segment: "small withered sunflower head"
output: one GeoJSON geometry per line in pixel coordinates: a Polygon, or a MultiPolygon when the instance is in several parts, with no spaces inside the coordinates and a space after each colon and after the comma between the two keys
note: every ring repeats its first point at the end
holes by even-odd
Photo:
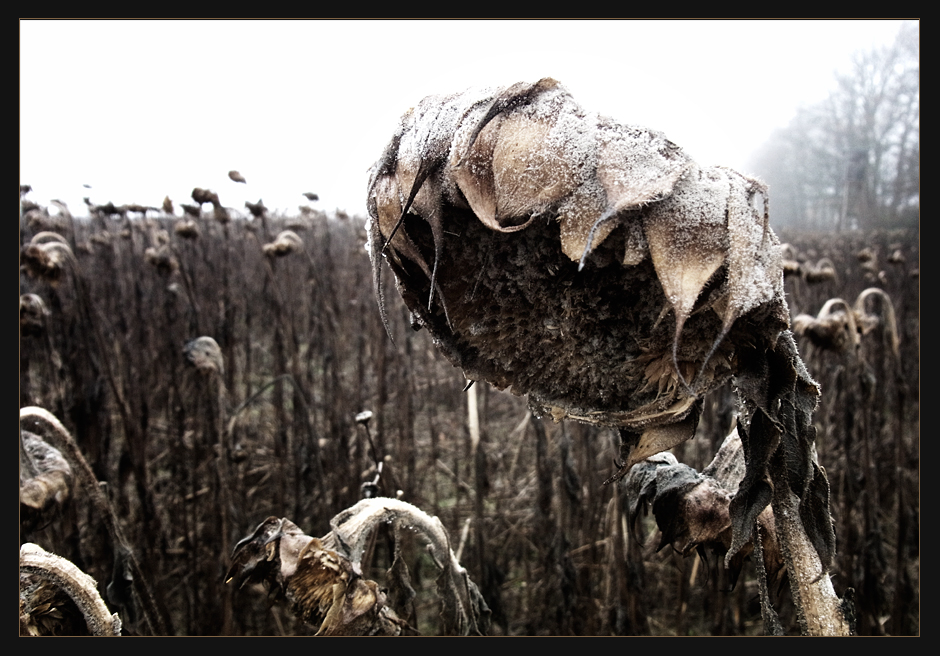
{"type": "Polygon", "coordinates": [[[65,238],[55,232],[40,232],[34,236],[22,252],[21,267],[29,276],[46,281],[55,287],[61,280],[66,262],[74,261],[74,256],[65,238]]]}
{"type": "Polygon", "coordinates": [[[274,242],[264,245],[262,249],[264,254],[269,257],[283,257],[295,252],[303,249],[303,242],[297,234],[290,230],[285,230],[278,234],[274,242]]]}

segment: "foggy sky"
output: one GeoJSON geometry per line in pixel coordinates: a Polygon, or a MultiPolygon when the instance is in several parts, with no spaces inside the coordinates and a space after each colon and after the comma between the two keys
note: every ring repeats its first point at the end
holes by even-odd
{"type": "Polygon", "coordinates": [[[187,202],[195,185],[218,191],[224,205],[244,211],[244,201],[263,199],[267,206],[295,214],[307,190],[320,195],[315,207],[365,215],[366,171],[382,152],[403,113],[426,95],[554,77],[564,84],[584,109],[662,131],[702,164],[724,164],[744,171],[748,154],[792,118],[798,107],[823,100],[834,85],[834,73],[848,70],[853,52],[893,42],[901,21],[64,21],[20,21],[20,182],[33,185],[31,199],[42,204],[59,197],[77,214],[84,214],[83,195],[98,203],[159,205],[166,194],[177,203],[187,202]],[[247,185],[235,184],[226,175],[235,168],[247,178],[247,185]]]}

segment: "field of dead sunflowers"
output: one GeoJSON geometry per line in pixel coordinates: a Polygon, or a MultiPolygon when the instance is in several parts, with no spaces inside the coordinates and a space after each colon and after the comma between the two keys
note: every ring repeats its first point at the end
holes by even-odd
{"type": "MultiPolygon", "coordinates": [[[[69,560],[96,580],[101,591],[123,572],[122,548],[132,550],[149,584],[160,620],[151,625],[131,594],[120,607],[125,633],[197,635],[292,635],[316,633],[259,585],[237,589],[224,581],[234,545],[268,517],[286,517],[310,535],[327,535],[331,517],[356,503],[373,480],[378,495],[402,498],[438,518],[491,611],[490,634],[743,635],[761,633],[756,572],[747,558],[733,587],[719,552],[703,547],[681,554],[657,526],[651,509],[602,482],[616,472],[620,440],[615,429],[533,416],[524,399],[481,382],[474,386],[479,424],[471,431],[464,375],[439,354],[426,330],[413,331],[411,314],[387,285],[389,340],[375,304],[362,217],[318,215],[230,221],[170,217],[22,221],[20,405],[44,407],[68,428],[115,511],[125,544],[114,544],[98,507],[80,485],[35,517],[21,500],[20,538],[69,560]]],[[[831,574],[838,594],[854,587],[859,634],[919,634],[919,254],[916,234],[846,233],[829,235],[781,234],[787,256],[785,287],[799,349],[822,394],[814,418],[818,459],[828,473],[836,542],[831,574]]],[[[678,460],[700,471],[708,465],[732,425],[736,409],[727,386],[708,393],[695,437],[673,449],[678,460]]],[[[441,630],[434,568],[418,534],[401,536],[416,595],[414,623],[422,634],[441,630]]],[[[393,534],[380,528],[362,569],[371,578],[382,582],[397,553],[393,534]]],[[[777,584],[778,610],[788,632],[796,626],[786,586],[777,584]]]]}
{"type": "MultiPolygon", "coordinates": [[[[226,209],[218,194],[198,187],[183,217],[138,206],[91,206],[88,219],[31,206],[21,213],[20,383],[21,449],[20,539],[65,559],[92,578],[107,606],[95,629],[129,634],[254,635],[486,633],[516,635],[742,635],[807,632],[805,588],[791,583],[795,547],[784,518],[791,508],[851,631],[864,635],[919,634],[919,241],[915,233],[786,234],[770,232],[765,187],[730,170],[698,167],[660,135],[599,120],[603,146],[589,169],[579,165],[582,149],[554,155],[553,188],[536,179],[506,191],[506,179],[525,179],[527,165],[514,172],[520,152],[537,159],[557,128],[579,133],[583,116],[553,79],[507,88],[492,98],[427,99],[404,122],[371,173],[369,219],[307,211],[298,216],[272,216],[259,202],[246,217],[226,209]],[[675,217],[694,214],[708,238],[686,244],[675,217]],[[652,173],[636,186],[607,164],[613,156],[652,173]],[[568,202],[567,220],[534,220],[568,202]]],[[[50,592],[32,561],[43,555],[28,544],[21,553],[21,632],[38,634],[82,632],[69,603],[50,592]]]]}

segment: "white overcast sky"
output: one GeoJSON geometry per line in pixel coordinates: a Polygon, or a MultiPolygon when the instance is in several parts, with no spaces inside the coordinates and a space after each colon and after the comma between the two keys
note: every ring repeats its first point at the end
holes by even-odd
{"type": "Polygon", "coordinates": [[[20,21],[20,182],[33,185],[32,200],[44,204],[52,198],[64,199],[76,214],[84,214],[83,195],[98,203],[159,205],[165,195],[184,203],[195,185],[218,191],[224,206],[244,209],[244,201],[263,199],[267,207],[295,213],[305,190],[320,194],[316,208],[364,214],[367,170],[380,155],[403,112],[427,95],[553,77],[562,82],[585,109],[662,131],[702,164],[723,164],[744,170],[749,153],[790,120],[799,106],[821,101],[833,87],[835,73],[849,71],[852,53],[893,42],[901,21],[67,21],[20,21]],[[229,169],[240,170],[249,184],[238,185],[227,178],[229,169]]]}

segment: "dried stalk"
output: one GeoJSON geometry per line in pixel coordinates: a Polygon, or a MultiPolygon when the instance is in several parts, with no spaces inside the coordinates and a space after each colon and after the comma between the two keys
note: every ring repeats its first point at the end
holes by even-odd
{"type": "Polygon", "coordinates": [[[800,499],[785,486],[779,486],[775,492],[772,505],[774,513],[776,533],[788,570],[790,585],[802,633],[814,636],[848,636],[852,634],[852,628],[844,615],[841,601],[834,591],[831,580],[807,534],[800,515],[800,499]]]}

